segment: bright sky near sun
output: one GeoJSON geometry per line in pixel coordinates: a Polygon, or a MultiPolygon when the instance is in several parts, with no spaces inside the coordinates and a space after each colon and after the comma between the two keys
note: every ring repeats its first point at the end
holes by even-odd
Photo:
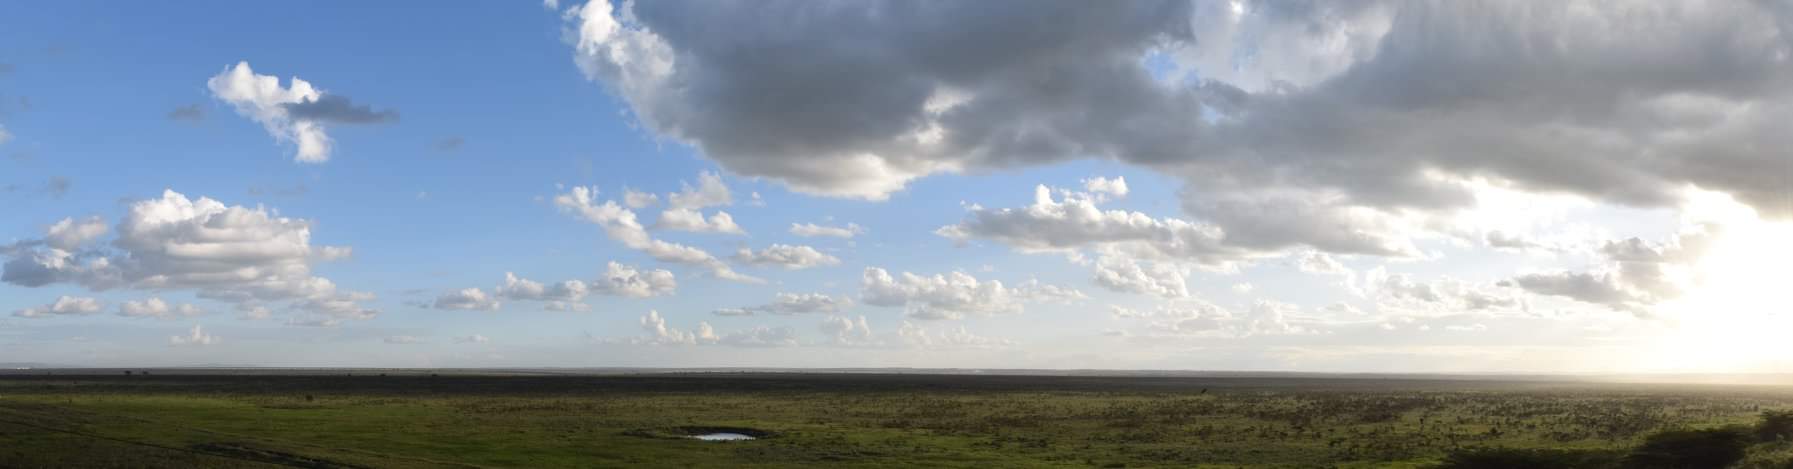
{"type": "Polygon", "coordinates": [[[758,1],[548,2],[311,2],[281,6],[196,2],[48,2],[0,6],[0,359],[7,366],[671,366],[1062,368],[1434,372],[1793,371],[1793,303],[1786,291],[1793,268],[1793,7],[1783,2],[1654,2],[758,1]]]}

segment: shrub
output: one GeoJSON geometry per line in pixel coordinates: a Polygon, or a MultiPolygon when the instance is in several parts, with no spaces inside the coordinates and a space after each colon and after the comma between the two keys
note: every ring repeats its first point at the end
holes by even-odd
{"type": "Polygon", "coordinates": [[[1793,469],[1793,442],[1784,441],[1754,445],[1749,448],[1743,461],[1732,467],[1736,469],[1793,469]]]}
{"type": "Polygon", "coordinates": [[[1442,469],[1504,469],[1519,468],[1542,469],[1601,469],[1617,467],[1621,454],[1612,451],[1551,449],[1485,448],[1472,448],[1451,452],[1437,468],[1442,469]]]}
{"type": "Polygon", "coordinates": [[[1718,429],[1665,431],[1652,435],[1623,459],[1623,467],[1630,469],[1692,469],[1723,468],[1742,460],[1750,443],[1748,432],[1744,429],[1731,427],[1718,429]]]}
{"type": "Polygon", "coordinates": [[[1760,421],[1755,429],[1758,439],[1762,441],[1772,441],[1793,439],[1793,410],[1782,410],[1778,411],[1767,411],[1762,413],[1760,421]]]}

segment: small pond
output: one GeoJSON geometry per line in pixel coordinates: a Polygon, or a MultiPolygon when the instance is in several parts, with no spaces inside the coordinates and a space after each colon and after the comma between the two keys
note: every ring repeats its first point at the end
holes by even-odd
{"type": "Polygon", "coordinates": [[[757,437],[739,433],[727,432],[716,432],[693,435],[691,437],[699,440],[708,441],[729,441],[752,440],[757,437]]]}

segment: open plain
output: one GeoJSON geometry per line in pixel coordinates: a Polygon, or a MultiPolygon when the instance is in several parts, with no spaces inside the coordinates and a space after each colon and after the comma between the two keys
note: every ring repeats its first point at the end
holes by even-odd
{"type": "MultiPolygon", "coordinates": [[[[1623,450],[1652,432],[1752,424],[1762,412],[1793,407],[1793,387],[1639,384],[1540,378],[1483,378],[1396,376],[1210,376],[731,372],[630,372],[347,370],[175,370],[16,370],[0,376],[0,467],[615,467],[626,466],[737,467],[825,466],[830,467],[1425,467],[1462,448],[1623,450]],[[753,436],[752,440],[707,442],[690,437],[715,431],[753,436]]],[[[1779,446],[1751,451],[1786,452],[1779,446]]]]}

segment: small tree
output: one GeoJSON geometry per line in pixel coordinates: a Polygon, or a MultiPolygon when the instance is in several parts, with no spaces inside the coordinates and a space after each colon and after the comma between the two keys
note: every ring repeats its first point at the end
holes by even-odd
{"type": "Polygon", "coordinates": [[[1761,419],[1756,428],[1756,435],[1760,441],[1772,441],[1793,439],[1793,410],[1772,410],[1761,413],[1761,419]]]}

